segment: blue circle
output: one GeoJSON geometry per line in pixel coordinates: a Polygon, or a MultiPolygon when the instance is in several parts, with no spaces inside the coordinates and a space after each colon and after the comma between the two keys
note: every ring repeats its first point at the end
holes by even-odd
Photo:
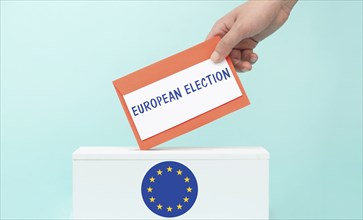
{"type": "Polygon", "coordinates": [[[166,161],[157,164],[150,168],[143,178],[141,190],[143,199],[147,207],[156,214],[163,217],[175,217],[185,214],[194,204],[198,194],[198,186],[196,178],[190,169],[184,165],[180,163],[172,161],[166,161]]]}

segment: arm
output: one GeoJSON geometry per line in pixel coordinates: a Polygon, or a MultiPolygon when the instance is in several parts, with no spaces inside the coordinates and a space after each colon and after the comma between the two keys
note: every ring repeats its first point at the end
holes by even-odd
{"type": "Polygon", "coordinates": [[[212,61],[219,62],[223,60],[229,54],[236,69],[236,70],[244,72],[252,69],[252,65],[257,61],[258,57],[252,50],[257,46],[258,42],[266,38],[282,26],[288,18],[292,9],[298,0],[250,0],[236,8],[216,22],[209,34],[208,34],[207,39],[212,37],[218,35],[223,39],[219,42],[211,56],[212,61]]]}

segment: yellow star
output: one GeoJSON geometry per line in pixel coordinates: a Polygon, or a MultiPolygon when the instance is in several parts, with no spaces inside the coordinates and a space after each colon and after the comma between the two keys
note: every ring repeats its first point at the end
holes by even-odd
{"type": "Polygon", "coordinates": [[[155,178],[153,177],[151,177],[150,179],[149,177],[150,183],[153,182],[154,183],[155,182],[155,178]]]}
{"type": "Polygon", "coordinates": [[[167,168],[167,172],[172,172],[172,168],[170,166],[167,168]]]}
{"type": "Polygon", "coordinates": [[[188,191],[186,192],[190,192],[188,193],[192,192],[192,188],[190,187],[189,186],[186,190],[188,191]]]}
{"type": "Polygon", "coordinates": [[[182,205],[180,204],[178,204],[177,207],[178,210],[181,210],[182,209],[182,205]]]}
{"type": "Polygon", "coordinates": [[[148,186],[147,190],[149,193],[152,192],[153,188],[149,187],[148,186]]]}
{"type": "Polygon", "coordinates": [[[177,175],[182,175],[182,171],[180,169],[177,171],[177,175]]]}
{"type": "Polygon", "coordinates": [[[182,199],[185,201],[183,202],[188,202],[190,200],[188,199],[190,198],[186,197],[182,199]]]}
{"type": "Polygon", "coordinates": [[[162,170],[159,169],[157,172],[157,175],[162,175],[162,170]]]}
{"type": "Polygon", "coordinates": [[[149,198],[150,202],[155,202],[156,199],[154,197],[150,197],[152,198],[149,198]]]}
{"type": "Polygon", "coordinates": [[[162,210],[162,207],[164,207],[160,204],[158,204],[157,207],[158,210],[162,210]]]}
{"type": "Polygon", "coordinates": [[[169,206],[168,208],[167,206],[167,211],[169,212],[173,212],[172,211],[173,208],[169,206]]]}
{"type": "Polygon", "coordinates": [[[188,177],[184,178],[185,182],[185,183],[189,183],[190,179],[191,178],[188,177]]]}

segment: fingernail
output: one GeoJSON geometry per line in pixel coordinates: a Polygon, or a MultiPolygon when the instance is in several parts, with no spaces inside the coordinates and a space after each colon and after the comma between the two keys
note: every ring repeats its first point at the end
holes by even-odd
{"type": "Polygon", "coordinates": [[[246,69],[243,69],[240,71],[244,72],[248,72],[250,70],[246,69]]]}
{"type": "Polygon", "coordinates": [[[219,53],[215,51],[214,51],[211,56],[212,57],[210,57],[213,62],[216,62],[214,63],[220,62],[221,57],[219,53]]]}
{"type": "Polygon", "coordinates": [[[253,56],[252,56],[250,60],[250,61],[253,65],[257,60],[257,57],[253,56]]]}

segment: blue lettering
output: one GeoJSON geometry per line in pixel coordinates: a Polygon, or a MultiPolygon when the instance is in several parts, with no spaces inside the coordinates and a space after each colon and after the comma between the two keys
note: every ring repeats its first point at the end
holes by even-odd
{"type": "MultiPolygon", "coordinates": [[[[182,97],[182,93],[179,87],[175,89],[167,92],[161,95],[144,102],[141,104],[132,107],[131,109],[134,116],[137,116],[164,104],[178,100],[182,97]]],[[[184,85],[184,89],[186,94],[188,95],[209,86],[219,82],[219,81],[226,80],[231,77],[231,72],[230,74],[228,67],[219,71],[214,72],[216,73],[209,74],[193,82],[184,85]]]]}
{"type": "Polygon", "coordinates": [[[157,101],[155,99],[151,99],[150,102],[151,106],[154,108],[158,107],[157,106],[157,101]]]}
{"type": "Polygon", "coordinates": [[[193,92],[198,91],[195,89],[194,88],[191,83],[189,84],[193,92]]]}
{"type": "Polygon", "coordinates": [[[170,90],[169,95],[170,102],[174,99],[175,101],[175,98],[172,92],[170,90]]]}
{"type": "Polygon", "coordinates": [[[222,72],[224,76],[224,77],[227,81],[227,75],[229,79],[230,75],[230,72],[229,74],[228,68],[225,68],[225,70],[222,70],[222,72]]]}
{"type": "Polygon", "coordinates": [[[159,96],[157,97],[156,98],[160,107],[161,104],[161,100],[163,99],[159,96]]]}
{"type": "Polygon", "coordinates": [[[197,90],[198,90],[202,89],[201,85],[198,79],[197,81],[196,79],[195,83],[197,90]]]}
{"type": "Polygon", "coordinates": [[[207,83],[205,82],[206,80],[207,79],[203,78],[201,79],[201,83],[203,87],[207,87],[207,83]]]}
{"type": "Polygon", "coordinates": [[[137,116],[138,114],[136,108],[136,106],[133,106],[132,109],[134,116],[137,116]]]}
{"type": "Polygon", "coordinates": [[[137,108],[138,106],[138,112],[139,110],[140,114],[144,113],[144,109],[142,105],[138,105],[137,108]]]}
{"type": "Polygon", "coordinates": [[[164,94],[162,95],[163,99],[163,100],[165,104],[169,102],[167,99],[167,98],[166,94],[164,94]]]}
{"type": "Polygon", "coordinates": [[[212,82],[210,78],[211,74],[207,75],[206,78],[208,78],[210,85],[212,85],[212,82]]]}
{"type": "Polygon", "coordinates": [[[178,87],[175,91],[174,89],[174,93],[178,101],[179,98],[182,98],[182,96],[181,92],[179,88],[178,87]]]}
{"type": "Polygon", "coordinates": [[[221,72],[216,72],[216,76],[218,80],[219,81],[223,80],[223,77],[221,72]]]}
{"type": "Polygon", "coordinates": [[[146,111],[151,110],[150,106],[149,108],[149,103],[150,102],[146,101],[143,103],[146,111]]]}
{"type": "Polygon", "coordinates": [[[217,81],[215,75],[214,74],[212,75],[215,83],[217,83],[217,81]]]}
{"type": "Polygon", "coordinates": [[[189,92],[190,88],[189,89],[188,85],[187,83],[184,87],[187,94],[190,94],[192,92],[189,92]]]}

